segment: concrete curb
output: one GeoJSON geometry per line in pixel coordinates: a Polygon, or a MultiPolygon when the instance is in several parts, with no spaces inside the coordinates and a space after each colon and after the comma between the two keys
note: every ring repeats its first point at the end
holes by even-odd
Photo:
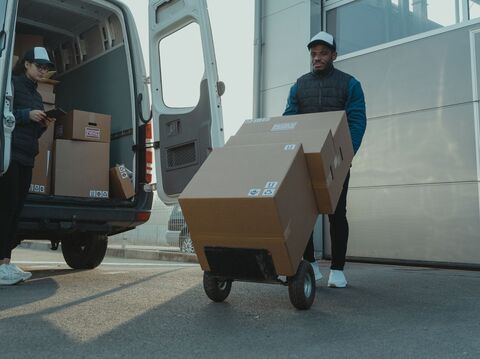
{"type": "MultiPolygon", "coordinates": [[[[152,246],[147,249],[137,248],[123,248],[119,246],[109,246],[107,249],[106,257],[113,257],[129,259],[160,260],[159,261],[185,262],[190,263],[198,263],[198,257],[194,254],[190,254],[173,251],[164,251],[156,249],[152,246]]],[[[42,241],[28,241],[22,241],[20,247],[22,248],[38,250],[50,250],[51,246],[50,242],[42,241]]],[[[61,244],[58,249],[61,250],[61,244]]]]}

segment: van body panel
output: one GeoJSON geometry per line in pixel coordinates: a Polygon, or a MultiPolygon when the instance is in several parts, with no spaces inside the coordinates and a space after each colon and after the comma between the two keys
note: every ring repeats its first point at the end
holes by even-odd
{"type": "Polygon", "coordinates": [[[11,135],[15,125],[15,120],[12,113],[13,108],[12,104],[13,98],[13,94],[11,82],[11,75],[13,48],[13,41],[15,30],[15,21],[18,4],[18,0],[9,0],[0,2],[0,93],[1,99],[5,99],[5,101],[0,101],[0,114],[2,114],[2,121],[0,127],[0,176],[8,170],[10,159],[11,135]]]}
{"type": "Polygon", "coordinates": [[[174,0],[168,1],[150,0],[149,16],[150,34],[150,56],[152,99],[152,106],[154,133],[157,143],[155,156],[158,194],[162,201],[168,204],[175,203],[178,196],[205,160],[213,148],[224,145],[223,126],[220,97],[217,90],[218,76],[206,0],[174,0]],[[160,57],[162,56],[160,44],[164,39],[192,23],[196,23],[199,28],[205,68],[203,76],[198,85],[200,89],[199,102],[193,107],[174,108],[166,105],[164,98],[160,57]]]}

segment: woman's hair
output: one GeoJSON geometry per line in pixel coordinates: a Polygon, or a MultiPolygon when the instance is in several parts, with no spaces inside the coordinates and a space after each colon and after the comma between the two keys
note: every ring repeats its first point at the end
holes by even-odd
{"type": "Polygon", "coordinates": [[[25,56],[21,59],[19,59],[13,69],[13,74],[17,76],[25,73],[26,69],[25,66],[25,62],[28,62],[26,61],[25,56]]]}

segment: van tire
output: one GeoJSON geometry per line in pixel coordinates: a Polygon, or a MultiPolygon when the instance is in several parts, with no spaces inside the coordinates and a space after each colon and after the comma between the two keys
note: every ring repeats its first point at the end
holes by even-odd
{"type": "Polygon", "coordinates": [[[87,233],[77,233],[72,236],[67,238],[63,238],[61,242],[62,253],[67,264],[74,269],[93,269],[100,265],[104,258],[106,253],[108,240],[106,235],[87,233]]]}

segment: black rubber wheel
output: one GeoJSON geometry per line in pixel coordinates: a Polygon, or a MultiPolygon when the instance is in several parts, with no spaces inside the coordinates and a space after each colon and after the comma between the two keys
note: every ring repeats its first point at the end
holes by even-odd
{"type": "Polygon", "coordinates": [[[217,302],[221,302],[225,300],[228,296],[231,290],[232,284],[232,280],[220,280],[207,272],[204,272],[203,282],[204,288],[206,294],[212,301],[217,302]]]}
{"type": "Polygon", "coordinates": [[[309,309],[313,303],[315,298],[315,279],[313,269],[307,261],[303,260],[300,263],[295,276],[288,278],[288,285],[289,297],[292,305],[298,309],[303,310],[309,309]]]}
{"type": "Polygon", "coordinates": [[[92,269],[101,264],[105,256],[107,248],[107,236],[89,233],[77,233],[68,237],[64,237],[61,242],[62,253],[67,264],[74,269],[92,269]]]}

